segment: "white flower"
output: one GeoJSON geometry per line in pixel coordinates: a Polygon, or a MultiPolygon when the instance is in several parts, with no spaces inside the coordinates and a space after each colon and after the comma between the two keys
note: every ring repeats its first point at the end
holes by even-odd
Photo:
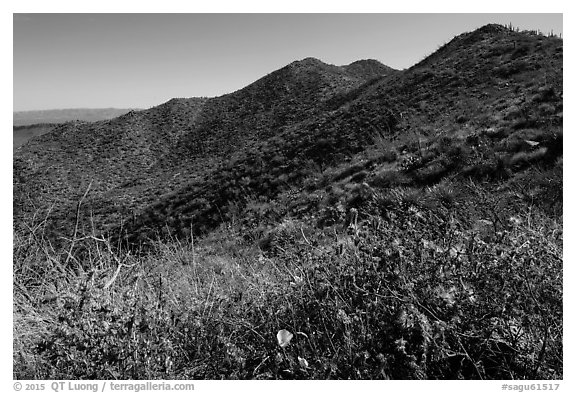
{"type": "Polygon", "coordinates": [[[284,329],[281,330],[277,332],[277,338],[279,346],[283,348],[287,346],[290,342],[293,337],[292,333],[284,329]]]}
{"type": "Polygon", "coordinates": [[[304,358],[302,358],[298,356],[298,361],[301,367],[304,368],[308,368],[308,363],[306,359],[304,358]]]}

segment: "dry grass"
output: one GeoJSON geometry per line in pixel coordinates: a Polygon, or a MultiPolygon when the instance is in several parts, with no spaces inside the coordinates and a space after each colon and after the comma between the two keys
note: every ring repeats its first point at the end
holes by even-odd
{"type": "Polygon", "coordinates": [[[451,379],[554,379],[562,377],[562,225],[535,207],[525,214],[517,212],[478,183],[456,186],[445,182],[421,192],[401,186],[364,204],[353,229],[341,223],[321,230],[296,219],[288,219],[276,225],[264,252],[245,234],[246,228],[225,226],[201,239],[158,242],[145,254],[119,253],[92,236],[77,242],[75,257],[57,253],[33,236],[16,235],[14,246],[14,377],[21,379],[182,379],[258,378],[451,379]],[[295,336],[286,348],[279,347],[275,335],[283,328],[295,336]]]}

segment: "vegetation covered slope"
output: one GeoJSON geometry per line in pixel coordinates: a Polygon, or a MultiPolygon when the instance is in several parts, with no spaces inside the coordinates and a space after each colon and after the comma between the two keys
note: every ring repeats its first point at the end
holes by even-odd
{"type": "MultiPolygon", "coordinates": [[[[563,376],[562,275],[562,40],[490,25],[457,37],[408,71],[356,78],[374,65],[334,67],[309,58],[292,64],[231,95],[204,101],[175,100],[166,104],[163,120],[146,129],[142,113],[134,120],[119,118],[115,132],[91,129],[95,135],[135,135],[129,146],[153,146],[121,156],[131,183],[115,185],[81,158],[80,183],[61,192],[34,166],[38,151],[28,150],[16,156],[15,186],[24,197],[34,187],[53,187],[53,193],[69,200],[50,210],[49,199],[20,197],[21,214],[15,223],[14,262],[14,362],[16,378],[120,378],[124,379],[233,378],[557,379],[563,376]],[[289,345],[281,347],[275,336],[283,328],[293,335],[289,345]],[[166,136],[155,142],[153,132],[162,129],[166,136]],[[126,214],[113,216],[122,204],[126,214]],[[82,198],[89,181],[95,186],[82,198]],[[104,227],[105,217],[118,219],[104,227]],[[59,246],[52,238],[60,230],[59,246]],[[113,185],[103,192],[98,184],[113,185]]],[[[89,130],[82,124],[61,130],[61,138],[89,130]]],[[[61,174],[68,163],[52,167],[61,174]]]]}
{"type": "Polygon", "coordinates": [[[278,130],[321,112],[324,102],[365,82],[368,76],[382,76],[381,72],[393,72],[385,66],[365,70],[361,76],[348,73],[345,68],[325,64],[315,59],[305,59],[291,64],[234,93],[211,99],[175,99],[149,110],[129,113],[111,120],[91,123],[76,122],[60,125],[49,134],[34,139],[15,155],[15,215],[32,210],[37,206],[55,206],[52,216],[54,225],[61,228],[66,225],[66,215],[91,183],[89,202],[93,201],[94,217],[105,224],[116,223],[140,208],[158,200],[161,195],[169,193],[202,176],[208,177],[218,164],[227,159],[231,153],[251,144],[256,144],[274,135],[278,130]]]}
{"type": "Polygon", "coordinates": [[[490,27],[457,38],[439,50],[447,56],[441,57],[435,55],[402,74],[381,80],[374,80],[345,95],[338,104],[329,103],[335,107],[283,128],[275,136],[260,141],[236,153],[207,178],[194,182],[164,199],[159,200],[136,219],[131,235],[149,230],[166,230],[165,219],[167,215],[178,221],[171,227],[180,235],[188,229],[193,214],[199,229],[206,223],[206,230],[218,224],[241,204],[250,199],[269,198],[306,185],[309,191],[324,187],[331,181],[325,177],[326,169],[347,160],[377,142],[385,152],[358,156],[355,160],[366,160],[358,166],[343,165],[349,173],[364,171],[361,179],[373,184],[387,185],[390,180],[399,184],[428,185],[436,183],[443,178],[460,174],[477,178],[507,176],[516,169],[525,167],[527,160],[553,162],[561,154],[562,96],[562,73],[561,40],[510,32],[490,27]],[[511,67],[511,61],[515,64],[530,64],[505,77],[497,73],[500,67],[511,67]],[[525,55],[519,57],[515,53],[515,47],[525,55]]]}

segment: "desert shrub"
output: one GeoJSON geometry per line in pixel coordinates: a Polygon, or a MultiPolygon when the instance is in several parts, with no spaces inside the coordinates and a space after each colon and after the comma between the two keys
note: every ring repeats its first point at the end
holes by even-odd
{"type": "Polygon", "coordinates": [[[425,148],[423,147],[421,151],[420,156],[422,161],[422,165],[426,165],[439,156],[439,154],[436,150],[436,149],[425,148]]]}
{"type": "Polygon", "coordinates": [[[457,115],[455,121],[456,119],[457,124],[462,124],[466,123],[469,119],[467,116],[463,115],[457,115]]]}
{"type": "Polygon", "coordinates": [[[547,86],[539,88],[537,93],[532,99],[533,102],[538,103],[544,103],[549,101],[553,101],[556,97],[557,98],[555,90],[553,86],[547,86]]]}
{"type": "Polygon", "coordinates": [[[407,155],[403,157],[399,163],[399,167],[401,171],[408,172],[419,168],[424,164],[422,159],[420,156],[412,155],[407,155]]]}
{"type": "Polygon", "coordinates": [[[382,152],[381,152],[377,158],[376,157],[375,163],[379,164],[382,163],[388,163],[395,162],[397,159],[397,154],[395,150],[391,149],[387,149],[382,152]]]}
{"type": "Polygon", "coordinates": [[[471,134],[466,137],[466,143],[470,145],[478,145],[480,141],[480,137],[479,134],[475,133],[473,134],[471,134]]]}
{"type": "Polygon", "coordinates": [[[385,169],[377,172],[368,182],[372,187],[386,188],[398,185],[405,184],[410,182],[409,178],[404,174],[396,170],[392,169],[385,169]]]}
{"type": "Polygon", "coordinates": [[[509,62],[497,67],[493,70],[493,74],[499,77],[504,78],[508,78],[512,76],[520,73],[530,69],[531,66],[529,62],[521,60],[518,60],[513,62],[509,62]]]}
{"type": "Polygon", "coordinates": [[[524,149],[530,149],[530,145],[526,143],[526,141],[520,138],[516,137],[512,137],[505,140],[501,141],[497,148],[499,151],[503,151],[515,153],[520,151],[524,149]]]}
{"type": "Polygon", "coordinates": [[[552,115],[557,112],[556,111],[556,107],[554,105],[547,103],[538,104],[537,111],[540,116],[548,116],[552,115]]]}
{"type": "Polygon", "coordinates": [[[434,71],[432,69],[428,68],[420,68],[422,69],[414,70],[412,73],[413,83],[415,84],[419,84],[424,82],[435,77],[436,75],[434,71]]]}
{"type": "Polygon", "coordinates": [[[562,156],[563,152],[563,131],[562,127],[557,129],[554,129],[544,135],[542,139],[541,144],[548,149],[548,153],[546,157],[548,164],[555,162],[558,157],[562,156]]]}
{"type": "Polygon", "coordinates": [[[527,44],[521,44],[516,47],[511,54],[511,59],[516,59],[523,56],[527,55],[530,51],[530,46],[527,44]]]}
{"type": "Polygon", "coordinates": [[[402,209],[407,208],[411,206],[419,206],[424,200],[423,195],[424,193],[422,189],[409,187],[396,187],[391,190],[393,196],[396,201],[396,205],[402,209]]]}
{"type": "Polygon", "coordinates": [[[242,222],[249,227],[255,227],[261,224],[278,220],[284,213],[281,206],[271,201],[261,200],[254,199],[248,201],[242,213],[242,222]]]}
{"type": "Polygon", "coordinates": [[[437,202],[444,207],[449,209],[455,206],[460,196],[457,190],[456,186],[449,182],[442,181],[427,190],[427,199],[437,202]]]}
{"type": "Polygon", "coordinates": [[[518,203],[522,206],[536,206],[544,212],[552,217],[561,217],[563,208],[563,173],[561,165],[556,165],[547,169],[533,167],[517,174],[506,183],[513,190],[514,194],[519,199],[518,203]]]}
{"type": "Polygon", "coordinates": [[[349,188],[347,191],[347,197],[345,201],[345,205],[348,212],[352,208],[358,209],[365,205],[372,197],[375,191],[371,186],[366,183],[361,183],[357,184],[351,183],[349,188]]]}
{"type": "Polygon", "coordinates": [[[432,152],[434,156],[438,156],[450,149],[456,142],[453,138],[446,135],[442,135],[429,144],[427,151],[432,152]]]}
{"type": "Polygon", "coordinates": [[[505,157],[500,155],[490,155],[485,157],[481,160],[465,166],[461,169],[459,175],[463,177],[468,177],[480,180],[484,180],[488,179],[493,180],[500,180],[508,178],[510,176],[508,163],[505,157]]]}
{"type": "Polygon", "coordinates": [[[364,181],[367,177],[369,173],[366,171],[364,170],[355,174],[351,177],[351,182],[359,183],[360,182],[364,181]]]}
{"type": "Polygon", "coordinates": [[[500,139],[505,137],[508,136],[508,133],[510,130],[504,127],[491,127],[487,128],[483,129],[485,130],[480,131],[482,136],[485,136],[493,140],[496,139],[500,139]]]}
{"type": "Polygon", "coordinates": [[[515,154],[510,158],[509,165],[515,169],[520,169],[527,166],[532,163],[542,160],[546,156],[548,149],[544,147],[530,152],[526,152],[522,151],[515,154]]]}
{"type": "Polygon", "coordinates": [[[469,147],[462,144],[452,145],[446,150],[444,154],[448,159],[451,163],[455,163],[459,164],[464,163],[471,153],[471,151],[469,147]]]}
{"type": "Polygon", "coordinates": [[[338,181],[346,178],[362,170],[366,167],[366,162],[362,163],[356,164],[355,165],[351,165],[345,168],[339,173],[334,177],[334,181],[338,181]]]}
{"type": "Polygon", "coordinates": [[[423,185],[429,185],[437,182],[441,180],[450,170],[440,162],[434,162],[424,167],[419,169],[414,172],[413,176],[418,184],[423,185]]]}

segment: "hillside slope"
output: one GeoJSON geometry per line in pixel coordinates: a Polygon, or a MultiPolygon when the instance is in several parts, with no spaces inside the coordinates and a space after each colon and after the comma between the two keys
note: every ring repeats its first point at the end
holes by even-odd
{"type": "Polygon", "coordinates": [[[496,152],[524,137],[547,148],[545,159],[550,161],[562,151],[555,132],[562,123],[562,40],[511,31],[495,24],[457,37],[420,63],[403,72],[395,71],[375,61],[359,61],[343,67],[332,66],[312,58],[295,62],[234,93],[211,99],[175,99],[149,110],[129,113],[112,120],[92,123],[70,123],[59,126],[51,133],[36,138],[15,155],[15,216],[32,208],[26,201],[34,200],[33,206],[57,206],[52,213],[56,226],[63,226],[89,184],[91,188],[86,207],[108,230],[129,218],[141,233],[157,232],[171,213],[178,216],[176,233],[189,229],[192,211],[202,231],[212,228],[228,215],[228,205],[244,204],[249,198],[272,198],[284,191],[297,188],[335,164],[350,159],[378,141],[398,151],[398,161],[413,161],[433,169],[421,168],[414,174],[434,182],[465,167],[468,172],[481,172],[503,160],[505,154],[496,152]],[[452,140],[471,138],[480,143],[468,153],[468,163],[460,162],[455,166],[441,157],[422,157],[422,145],[439,145],[441,136],[452,140]],[[415,156],[414,141],[419,145],[415,156]]]}
{"type": "MultiPolygon", "coordinates": [[[[457,37],[430,57],[406,71],[381,80],[376,79],[332,100],[332,107],[283,128],[272,138],[261,140],[248,148],[238,151],[215,171],[211,177],[190,185],[170,196],[156,202],[133,223],[138,233],[146,232],[147,227],[153,228],[152,233],[161,230],[153,223],[163,223],[171,214],[176,221],[176,233],[189,229],[193,211],[198,227],[207,230],[227,217],[230,202],[243,203],[252,198],[272,198],[286,190],[321,187],[325,180],[314,183],[314,178],[320,178],[327,168],[347,160],[378,142],[387,152],[393,151],[398,165],[391,168],[389,163],[377,163],[385,158],[373,158],[365,180],[377,178],[379,171],[396,169],[406,184],[435,184],[445,177],[457,175],[482,177],[500,169],[504,172],[497,176],[509,176],[504,169],[505,164],[532,142],[538,145],[542,161],[551,163],[562,153],[562,141],[560,131],[562,124],[562,42],[558,39],[513,32],[489,26],[474,32],[457,37]],[[412,172],[400,171],[402,165],[412,172]]],[[[525,168],[526,164],[511,165],[518,169],[525,168]]]]}
{"type": "Polygon", "coordinates": [[[221,161],[247,144],[254,144],[273,136],[278,130],[321,112],[325,102],[362,84],[369,78],[392,72],[388,67],[374,67],[358,76],[358,72],[348,73],[345,68],[325,64],[318,60],[309,58],[291,64],[234,93],[211,99],[175,99],[149,110],[128,113],[112,120],[89,123],[78,122],[59,125],[49,134],[38,137],[18,151],[15,157],[16,180],[15,213],[26,208],[23,201],[34,195],[34,205],[46,206],[56,202],[55,219],[60,211],[69,211],[91,183],[90,199],[95,201],[96,217],[104,217],[107,223],[117,223],[120,218],[119,214],[124,214],[156,201],[159,196],[175,190],[191,181],[210,174],[221,161]],[[97,211],[101,205],[104,211],[97,211]]]}

